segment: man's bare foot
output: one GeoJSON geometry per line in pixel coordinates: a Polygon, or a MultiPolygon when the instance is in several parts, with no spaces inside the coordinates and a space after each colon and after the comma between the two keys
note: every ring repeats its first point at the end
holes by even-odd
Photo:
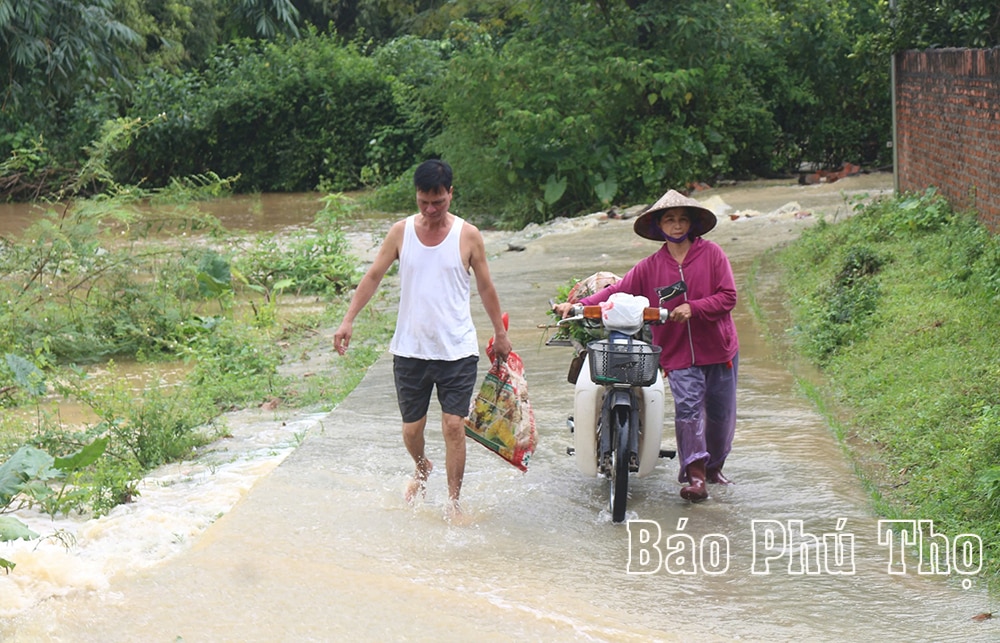
{"type": "Polygon", "coordinates": [[[413,478],[408,484],[405,494],[405,501],[412,504],[415,500],[418,494],[423,497],[426,491],[426,482],[429,475],[433,468],[432,462],[425,458],[421,458],[418,462],[413,478]]]}
{"type": "Polygon", "coordinates": [[[472,516],[464,512],[458,500],[450,499],[445,508],[445,519],[451,524],[461,526],[465,526],[472,523],[472,516]]]}

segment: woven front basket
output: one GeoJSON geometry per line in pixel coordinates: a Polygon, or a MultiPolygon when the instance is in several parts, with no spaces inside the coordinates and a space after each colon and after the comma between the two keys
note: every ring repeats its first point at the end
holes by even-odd
{"type": "Polygon", "coordinates": [[[613,343],[609,340],[598,340],[588,344],[587,349],[592,381],[599,383],[626,384],[634,386],[648,386],[656,381],[661,347],[639,342],[613,343]]]}

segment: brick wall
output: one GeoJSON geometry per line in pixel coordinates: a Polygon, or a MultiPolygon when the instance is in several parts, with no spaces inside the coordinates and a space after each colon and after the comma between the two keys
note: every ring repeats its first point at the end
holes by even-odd
{"type": "Polygon", "coordinates": [[[958,209],[975,209],[983,223],[994,233],[1000,233],[1000,48],[988,49],[948,49],[904,52],[897,54],[895,62],[896,157],[897,189],[901,192],[920,192],[933,185],[958,209]]]}

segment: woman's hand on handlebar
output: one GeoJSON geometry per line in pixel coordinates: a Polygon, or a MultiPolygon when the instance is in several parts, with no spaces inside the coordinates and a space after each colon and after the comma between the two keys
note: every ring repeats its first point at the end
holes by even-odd
{"type": "Polygon", "coordinates": [[[565,318],[571,315],[573,304],[568,302],[563,303],[555,304],[552,310],[559,314],[560,318],[565,318]]]}
{"type": "Polygon", "coordinates": [[[675,322],[685,322],[691,319],[691,309],[689,303],[682,303],[672,310],[669,316],[669,320],[675,322]]]}

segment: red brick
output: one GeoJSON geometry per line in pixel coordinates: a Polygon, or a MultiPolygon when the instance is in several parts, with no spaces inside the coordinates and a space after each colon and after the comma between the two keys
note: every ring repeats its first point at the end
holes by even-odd
{"type": "Polygon", "coordinates": [[[896,55],[896,126],[897,173],[901,192],[920,192],[933,185],[959,209],[968,207],[974,201],[980,221],[996,234],[1000,229],[1000,130],[1000,49],[940,49],[924,51],[908,51],[896,55]]]}

